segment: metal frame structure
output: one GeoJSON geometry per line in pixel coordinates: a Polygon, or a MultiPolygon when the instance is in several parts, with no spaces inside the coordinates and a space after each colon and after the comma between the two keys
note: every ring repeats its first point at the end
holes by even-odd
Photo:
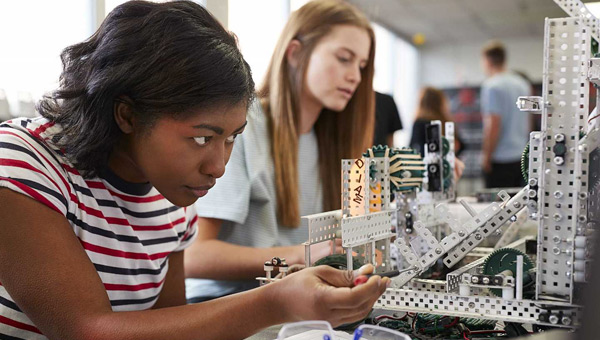
{"type": "MultiPolygon", "coordinates": [[[[377,265],[376,252],[383,254],[379,269],[391,267],[392,244],[397,247],[399,275],[392,279],[392,285],[376,303],[375,308],[392,311],[420,312],[570,328],[578,327],[581,317],[581,291],[588,278],[591,255],[590,242],[600,221],[600,120],[589,116],[589,82],[600,87],[600,59],[591,55],[591,42],[600,35],[600,23],[579,0],[554,0],[572,17],[559,19],[545,19],[543,97],[518,97],[516,104],[523,111],[542,114],[542,128],[530,134],[527,185],[511,198],[506,192],[499,193],[502,203],[493,203],[478,213],[465,202],[460,202],[472,217],[460,224],[443,202],[454,198],[454,183],[446,186],[441,175],[443,167],[440,122],[435,123],[429,134],[424,163],[426,169],[423,192],[397,195],[395,208],[390,201],[390,171],[397,166],[392,164],[388,152],[383,156],[342,161],[342,210],[303,217],[303,226],[309,230],[309,239],[306,245],[306,264],[311,265],[310,244],[341,238],[347,257],[348,268],[352,270],[352,252],[359,248],[366,261],[377,265]],[[523,299],[523,255],[516,256],[516,272],[501,273],[501,279],[481,283],[478,279],[485,261],[483,257],[448,274],[445,281],[419,279],[421,275],[439,260],[448,267],[455,266],[475,249],[484,239],[500,229],[506,222],[513,222],[526,207],[529,218],[538,222],[535,257],[535,294],[532,298],[523,299]],[[489,295],[489,288],[501,289],[502,297],[489,295]],[[439,232],[442,224],[447,227],[445,233],[439,232]],[[394,233],[392,224],[395,219],[398,225],[394,233]]],[[[453,126],[446,125],[446,138],[451,141],[447,159],[454,167],[453,126]]],[[[524,251],[527,238],[506,246],[524,251]]],[[[507,228],[512,232],[502,242],[516,235],[515,228],[507,228]]]]}

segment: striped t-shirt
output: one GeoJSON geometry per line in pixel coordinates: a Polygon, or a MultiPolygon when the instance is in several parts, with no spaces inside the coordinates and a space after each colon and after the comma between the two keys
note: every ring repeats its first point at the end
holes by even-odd
{"type": "MultiPolygon", "coordinates": [[[[104,284],[114,311],[148,310],[156,302],[168,270],[168,258],[170,253],[180,251],[191,244],[196,235],[196,215],[195,210],[175,206],[166,199],[149,183],[137,184],[126,182],[109,172],[93,179],[84,179],[53,143],[52,138],[61,127],[43,118],[17,119],[0,124],[0,186],[28,196],[65,216],[104,284]]],[[[46,339],[14,302],[0,282],[0,339],[46,339]]]]}

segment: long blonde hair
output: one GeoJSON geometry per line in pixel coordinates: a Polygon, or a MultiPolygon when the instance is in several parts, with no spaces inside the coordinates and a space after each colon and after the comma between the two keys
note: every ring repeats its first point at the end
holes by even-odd
{"type": "Polygon", "coordinates": [[[361,72],[361,81],[350,101],[342,112],[334,112],[324,108],[314,126],[318,141],[320,172],[323,189],[323,207],[326,211],[340,208],[341,174],[341,158],[358,158],[372,141],[374,118],[374,93],[372,87],[374,68],[375,35],[366,17],[352,5],[340,0],[318,0],[309,2],[298,10],[292,13],[278,41],[270,62],[264,82],[259,90],[259,99],[268,118],[275,172],[275,179],[277,198],[277,210],[279,221],[283,226],[296,227],[300,225],[298,175],[298,145],[300,106],[299,98],[302,90],[310,57],[317,43],[337,25],[350,25],[365,29],[369,34],[371,42],[368,62],[361,72]],[[286,50],[293,39],[302,42],[297,68],[293,70],[286,57],[286,50]]]}

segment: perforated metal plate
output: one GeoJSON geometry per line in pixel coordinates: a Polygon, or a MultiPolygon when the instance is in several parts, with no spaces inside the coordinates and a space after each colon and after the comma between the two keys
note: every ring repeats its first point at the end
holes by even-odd
{"type": "Polygon", "coordinates": [[[542,151],[541,162],[538,172],[542,183],[538,192],[538,210],[540,214],[538,233],[538,259],[540,263],[537,274],[536,296],[549,295],[573,302],[573,262],[574,240],[578,223],[585,223],[587,204],[587,157],[578,147],[580,132],[587,124],[589,84],[587,80],[587,62],[590,56],[590,29],[583,24],[581,18],[566,18],[564,19],[547,19],[545,30],[545,49],[543,93],[545,102],[549,103],[542,115],[542,130],[546,134],[540,147],[542,151]],[[562,142],[567,149],[563,162],[556,162],[553,148],[562,142]]]}
{"type": "Polygon", "coordinates": [[[342,234],[342,247],[352,247],[394,236],[392,229],[392,216],[394,211],[390,210],[376,213],[372,213],[364,216],[360,216],[345,218],[343,218],[341,222],[342,234]]]}

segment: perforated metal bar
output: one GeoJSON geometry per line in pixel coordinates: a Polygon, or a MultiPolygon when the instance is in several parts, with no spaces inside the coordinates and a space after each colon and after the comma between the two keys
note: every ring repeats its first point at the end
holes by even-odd
{"type": "Polygon", "coordinates": [[[389,288],[375,304],[375,308],[393,311],[408,311],[452,316],[477,318],[484,319],[536,324],[570,328],[577,327],[580,322],[582,314],[582,308],[558,303],[544,303],[545,308],[560,308],[563,314],[572,318],[573,323],[569,325],[554,325],[540,320],[540,314],[546,311],[540,307],[540,301],[530,300],[518,300],[484,296],[463,296],[441,292],[434,292],[414,290],[389,288]]]}
{"type": "Polygon", "coordinates": [[[580,0],[554,0],[554,2],[560,6],[567,14],[574,18],[580,18],[585,26],[587,26],[590,30],[592,37],[598,41],[599,41],[600,31],[600,23],[599,21],[580,0]]]}
{"type": "Polygon", "coordinates": [[[479,245],[482,241],[505,223],[510,220],[510,218],[521,210],[526,207],[528,186],[527,186],[522,189],[512,198],[506,203],[504,207],[494,214],[489,218],[484,220],[484,224],[472,232],[471,232],[469,236],[448,253],[448,255],[444,260],[444,264],[449,267],[453,266],[457,263],[473,249],[479,245]]]}
{"type": "Polygon", "coordinates": [[[339,223],[341,218],[341,210],[337,210],[311,215],[303,216],[301,220],[302,228],[307,228],[309,237],[308,243],[313,244],[334,239],[338,230],[342,230],[339,223]]]}
{"type": "Polygon", "coordinates": [[[342,218],[341,222],[342,234],[342,243],[343,247],[353,247],[374,241],[380,240],[394,236],[392,229],[392,216],[394,212],[393,210],[389,210],[361,216],[342,218]]]}
{"type": "MultiPolygon", "coordinates": [[[[538,260],[540,264],[536,279],[536,297],[551,296],[573,302],[573,263],[572,259],[574,248],[573,242],[579,220],[578,214],[588,208],[582,192],[587,192],[587,170],[584,176],[582,167],[587,167],[586,155],[579,150],[580,131],[587,126],[589,83],[587,79],[587,70],[591,44],[589,28],[583,23],[581,17],[560,19],[547,19],[545,30],[545,49],[543,95],[545,100],[549,105],[545,107],[542,117],[542,130],[546,134],[541,146],[542,153],[539,171],[541,184],[538,190],[538,210],[540,214],[538,232],[538,260]],[[557,147],[567,151],[561,156],[556,152],[557,147]]],[[[585,218],[587,214],[579,215],[585,218]]]]}

